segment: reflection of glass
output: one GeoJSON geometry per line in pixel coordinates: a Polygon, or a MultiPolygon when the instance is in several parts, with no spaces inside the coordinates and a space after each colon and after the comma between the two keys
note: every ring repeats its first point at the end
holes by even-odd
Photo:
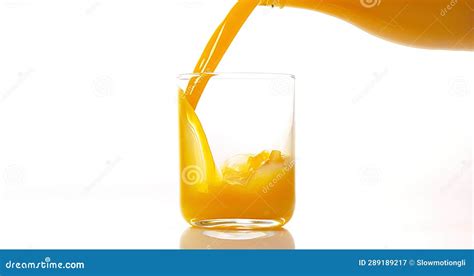
{"type": "Polygon", "coordinates": [[[192,225],[201,227],[235,229],[274,228],[287,224],[293,213],[294,205],[294,139],[293,135],[294,93],[294,76],[283,74],[234,73],[215,74],[210,73],[179,75],[179,105],[181,188],[181,207],[184,218],[192,225]],[[196,79],[207,82],[205,90],[197,105],[187,93],[196,79]]]}
{"type": "Polygon", "coordinates": [[[204,229],[191,227],[184,231],[181,237],[180,246],[181,249],[294,249],[295,246],[293,238],[290,232],[285,229],[273,230],[224,230],[204,229]]]}

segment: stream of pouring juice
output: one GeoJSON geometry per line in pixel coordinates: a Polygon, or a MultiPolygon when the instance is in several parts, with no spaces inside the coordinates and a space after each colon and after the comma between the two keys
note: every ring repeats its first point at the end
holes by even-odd
{"type": "MultiPolygon", "coordinates": [[[[443,0],[239,0],[213,34],[194,69],[194,73],[214,72],[229,46],[248,17],[257,5],[300,8],[322,12],[342,19],[349,22],[374,35],[390,41],[409,46],[432,49],[459,50],[474,50],[474,0],[455,0],[451,1],[443,0]]],[[[195,108],[207,82],[209,77],[199,77],[192,79],[185,94],[190,104],[195,108]]]]}
{"type": "Polygon", "coordinates": [[[202,54],[194,70],[197,74],[190,79],[186,91],[179,91],[181,185],[181,202],[182,212],[186,220],[196,226],[213,226],[213,219],[256,219],[273,221],[273,226],[282,226],[291,218],[294,207],[294,158],[293,154],[270,149],[257,153],[242,155],[237,158],[232,158],[223,164],[215,164],[204,130],[195,111],[205,87],[234,38],[253,10],[259,5],[268,5],[282,7],[294,7],[315,10],[338,17],[351,23],[372,34],[387,40],[410,46],[435,49],[468,50],[474,49],[474,0],[459,0],[455,1],[437,0],[239,0],[213,34],[202,54]],[[262,189],[270,183],[274,183],[271,193],[262,194],[262,189]],[[224,206],[217,202],[225,202],[224,206]]]}
{"type": "MultiPolygon", "coordinates": [[[[206,135],[199,119],[194,109],[185,97],[182,91],[179,91],[179,111],[181,183],[181,206],[183,215],[188,222],[195,226],[244,229],[253,228],[271,228],[284,225],[291,217],[294,209],[294,158],[291,150],[284,153],[278,150],[264,150],[255,154],[250,153],[236,155],[231,157],[218,167],[215,163],[206,135]]],[[[291,130],[289,140],[293,140],[293,132],[291,130]]]]}
{"type": "MultiPolygon", "coordinates": [[[[209,80],[214,75],[204,72],[213,72],[241,27],[258,3],[258,1],[244,0],[237,3],[214,33],[207,45],[195,69],[198,74],[190,79],[186,91],[180,91],[179,104],[180,125],[181,205],[182,212],[185,219],[193,225],[226,228],[249,228],[276,227],[284,225],[292,217],[294,206],[294,160],[293,153],[270,149],[255,153],[244,153],[230,158],[218,167],[213,158],[211,150],[204,131],[195,110],[206,85],[209,80]]],[[[293,139],[291,131],[289,139],[293,139]]]]}
{"type": "MultiPolygon", "coordinates": [[[[191,151],[181,153],[182,178],[181,183],[181,207],[184,218],[194,226],[217,226],[221,228],[257,228],[282,226],[291,218],[294,206],[294,164],[291,157],[283,155],[279,150],[263,151],[257,154],[243,154],[231,158],[223,164],[220,171],[216,170],[213,159],[203,135],[192,142],[195,146],[199,146],[203,148],[192,148],[190,144],[182,145],[182,151],[186,149],[191,151]],[[247,227],[236,225],[245,219],[247,227]],[[189,155],[199,155],[197,160],[189,155]],[[255,225],[261,222],[261,226],[255,225]]],[[[183,118],[180,124],[181,135],[194,135],[190,132],[200,135],[204,133],[197,118],[193,114],[191,120],[185,123],[183,118]]],[[[188,103],[182,103],[180,112],[194,113],[188,103]]]]}

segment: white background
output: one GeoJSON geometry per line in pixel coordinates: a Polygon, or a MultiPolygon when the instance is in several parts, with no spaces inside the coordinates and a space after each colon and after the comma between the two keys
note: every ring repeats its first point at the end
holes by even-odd
{"type": "MultiPolygon", "coordinates": [[[[207,40],[234,2],[218,0],[126,1],[66,1],[0,0],[0,248],[179,248],[181,234],[188,228],[179,211],[176,74],[191,72],[207,40]]],[[[474,88],[474,53],[414,49],[386,42],[336,18],[305,10],[258,8],[247,22],[217,71],[282,72],[296,74],[297,205],[294,218],[286,227],[298,248],[472,248],[472,95],[474,88]]]]}

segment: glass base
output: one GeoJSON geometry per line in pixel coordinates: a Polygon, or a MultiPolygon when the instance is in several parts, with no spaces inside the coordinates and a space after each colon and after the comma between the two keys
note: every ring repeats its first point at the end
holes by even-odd
{"type": "Polygon", "coordinates": [[[227,218],[225,219],[215,219],[199,220],[193,219],[189,222],[192,226],[204,228],[223,229],[238,229],[242,230],[255,229],[269,229],[278,228],[286,224],[284,219],[279,220],[267,219],[237,219],[227,218]]]}

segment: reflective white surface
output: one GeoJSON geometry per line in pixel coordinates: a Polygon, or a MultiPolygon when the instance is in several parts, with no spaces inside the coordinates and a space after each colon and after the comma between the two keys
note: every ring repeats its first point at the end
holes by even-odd
{"type": "Polygon", "coordinates": [[[264,231],[254,230],[216,230],[210,229],[188,228],[183,233],[181,237],[180,244],[180,249],[295,249],[295,244],[292,235],[288,230],[284,229],[271,231],[269,230],[264,231]]]}

